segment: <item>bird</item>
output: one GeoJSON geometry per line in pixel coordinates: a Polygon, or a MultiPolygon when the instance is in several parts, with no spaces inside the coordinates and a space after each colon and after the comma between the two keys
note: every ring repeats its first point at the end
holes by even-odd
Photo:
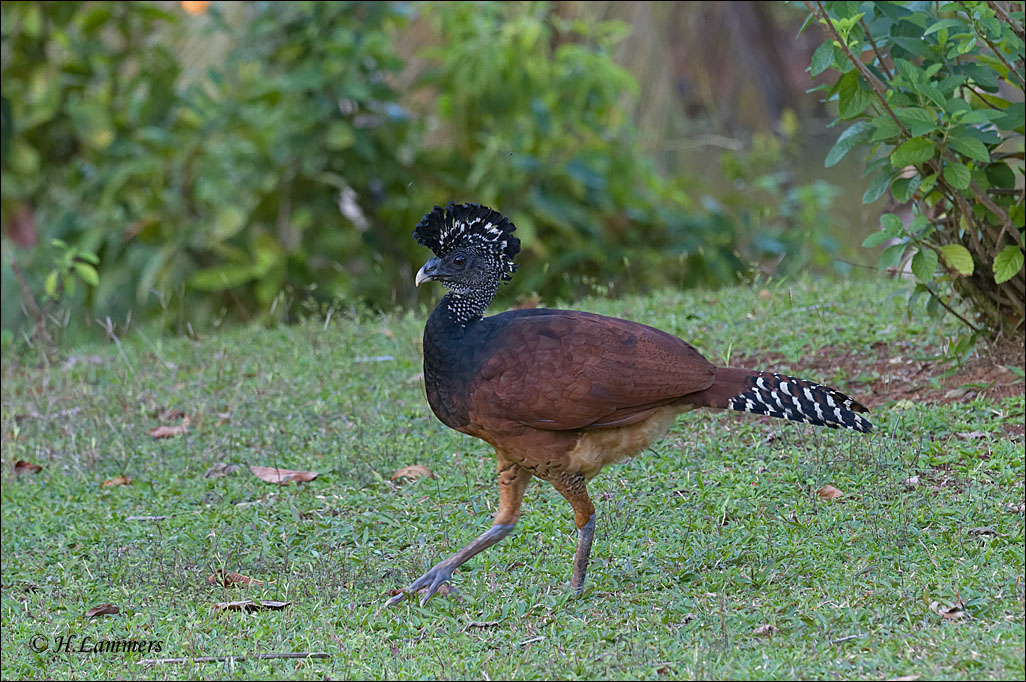
{"type": "Polygon", "coordinates": [[[605,466],[637,454],[664,435],[680,413],[699,408],[726,409],[869,433],[873,425],[861,415],[869,408],[833,388],[774,372],[715,366],[685,340],[645,324],[581,311],[538,308],[517,309],[485,317],[484,313],[502,283],[512,280],[520,247],[514,223],[497,211],[479,204],[449,204],[426,213],[413,230],[415,240],[434,254],[415,275],[415,286],[435,280],[449,289],[427,318],[423,336],[424,381],[428,403],[436,417],[449,428],[485,441],[495,449],[500,502],[489,529],[385,601],[386,608],[419,593],[423,607],[460,565],[509,535],[519,519],[525,491],[533,477],[549,482],[571,505],[578,536],[569,588],[582,594],[596,526],[596,510],[586,486],[605,466]]]}

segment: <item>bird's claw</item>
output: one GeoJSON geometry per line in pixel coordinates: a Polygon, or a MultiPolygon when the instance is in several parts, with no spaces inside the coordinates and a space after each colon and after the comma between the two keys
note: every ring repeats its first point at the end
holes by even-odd
{"type": "Polygon", "coordinates": [[[397,594],[388,599],[385,603],[385,607],[397,605],[409,594],[421,593],[420,606],[424,606],[452,576],[453,569],[442,562],[434,567],[397,594]]]}

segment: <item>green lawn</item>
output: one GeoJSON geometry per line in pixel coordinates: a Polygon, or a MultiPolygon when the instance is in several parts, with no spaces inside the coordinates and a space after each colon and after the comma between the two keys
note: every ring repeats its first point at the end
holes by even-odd
{"type": "MultiPolygon", "coordinates": [[[[577,599],[566,591],[576,539],[570,507],[547,483],[532,483],[516,533],[459,570],[451,596],[382,611],[387,596],[488,527],[497,500],[493,455],[484,443],[448,430],[432,416],[423,395],[419,343],[426,310],[407,315],[316,320],[287,329],[214,332],[197,341],[131,335],[118,347],[76,348],[46,369],[6,354],[2,368],[2,677],[11,678],[694,678],[1022,678],[1024,673],[1024,518],[1020,510],[1024,488],[1023,442],[1006,436],[1001,424],[1023,422],[1023,396],[994,400],[981,396],[947,405],[901,401],[874,410],[877,433],[867,437],[729,413],[699,412],[683,415],[668,438],[631,462],[608,469],[589,486],[599,514],[587,592],[577,599]],[[261,660],[140,667],[139,658],[326,651],[329,661],[261,660]],[[58,638],[160,641],[160,653],[52,653],[58,638]],[[321,472],[311,483],[279,487],[257,479],[246,464],[321,472]],[[218,612],[213,603],[247,598],[289,601],[283,611],[218,612]],[[186,434],[158,440],[149,435],[168,410],[181,410],[192,420],[186,434]],[[218,569],[268,581],[262,586],[226,588],[206,581],[218,569]],[[388,480],[396,469],[425,464],[439,476],[398,485],[388,480]],[[203,477],[218,461],[244,465],[227,477],[203,477]],[[84,618],[85,611],[104,602],[117,605],[121,614],[84,618]],[[39,473],[13,473],[17,459],[44,466],[39,473]],[[827,483],[845,493],[833,501],[816,494],[827,483]],[[100,487],[119,474],[132,478],[131,485],[100,487]],[[945,618],[939,613],[961,604],[965,617],[945,618]],[[36,635],[51,643],[47,652],[32,651],[36,635]],[[902,482],[916,474],[920,484],[909,490],[902,482]]],[[[585,300],[575,307],[644,321],[684,337],[718,363],[733,354],[780,353],[799,377],[803,356],[828,345],[869,356],[871,343],[886,342],[896,354],[929,357],[938,344],[937,322],[908,322],[890,283],[805,281],[756,290],[668,293],[618,301],[585,300]]],[[[872,370],[805,374],[863,398],[872,370]]]]}

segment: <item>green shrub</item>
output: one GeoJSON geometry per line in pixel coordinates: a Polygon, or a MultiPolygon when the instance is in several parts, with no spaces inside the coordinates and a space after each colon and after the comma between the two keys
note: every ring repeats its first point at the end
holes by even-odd
{"type": "Polygon", "coordinates": [[[100,279],[87,305],[117,316],[147,306],[170,322],[204,322],[227,311],[244,320],[286,314],[289,306],[274,304],[284,290],[301,296],[315,284],[327,296],[350,298],[364,285],[366,241],[383,252],[389,242],[369,229],[376,221],[374,197],[402,192],[410,179],[396,152],[409,140],[410,124],[385,76],[403,65],[394,53],[387,29],[400,20],[396,5],[384,3],[271,3],[247,14],[239,29],[214,17],[213,30],[238,34],[222,65],[210,70],[209,77],[183,89],[179,86],[180,62],[157,38],[139,39],[169,30],[179,17],[144,4],[4,4],[5,40],[14,59],[4,65],[4,96],[13,111],[12,160],[4,163],[4,201],[31,203],[37,223],[47,235],[80,245],[100,256],[100,279]],[[352,196],[368,197],[363,211],[340,216],[339,203],[352,196]],[[61,60],[48,55],[63,49],[61,60]]]}
{"type": "MultiPolygon", "coordinates": [[[[3,60],[2,204],[4,224],[9,233],[17,222],[23,239],[31,239],[36,230],[39,247],[16,256],[41,291],[55,260],[49,247],[51,239],[60,239],[81,252],[103,254],[103,280],[100,286],[63,292],[70,302],[103,310],[111,296],[143,265],[137,260],[112,267],[111,248],[116,248],[123,232],[142,212],[152,190],[161,183],[152,169],[162,162],[147,139],[149,131],[162,131],[173,125],[176,114],[174,84],[181,70],[176,58],[151,37],[174,20],[174,15],[154,7],[127,4],[14,2],[2,4],[3,60]]],[[[3,319],[6,328],[18,319],[18,306],[9,304],[10,273],[5,267],[3,319]]]]}
{"type": "MultiPolygon", "coordinates": [[[[96,275],[61,297],[85,328],[100,331],[91,318],[107,319],[107,332],[123,330],[129,319],[149,319],[179,331],[225,319],[271,323],[329,305],[388,307],[417,301],[411,276],[425,256],[409,232],[430,206],[451,200],[490,203],[513,217],[525,242],[524,268],[509,291],[514,297],[536,292],[550,301],[600,291],[617,293],[663,286],[717,285],[734,281],[760,262],[769,272],[791,272],[810,262],[827,263],[832,248],[825,229],[833,189],[821,183],[795,188],[779,171],[785,160],[776,143],[723,161],[737,191],[721,200],[691,198],[683,178],[663,178],[642,150],[626,104],[636,93],[635,81],[611,56],[626,27],[614,22],[592,24],[563,20],[549,3],[427,3],[416,6],[436,42],[414,57],[424,69],[408,71],[395,46],[410,27],[409,7],[402,3],[321,2],[214,4],[200,19],[145,3],[3,3],[3,221],[35,226],[41,246],[15,254],[32,287],[41,292],[54,263],[50,240],[59,239],[76,253],[97,255],[96,275]],[[227,47],[207,57],[211,66],[197,73],[196,58],[171,48],[182,34],[227,47]]],[[[4,328],[22,324],[19,307],[4,305],[4,328]]],[[[5,267],[4,295],[15,288],[5,267]]]]}
{"type": "Polygon", "coordinates": [[[1023,139],[1026,111],[1023,99],[1024,32],[1022,10],[1008,15],[997,2],[897,3],[806,2],[811,14],[824,25],[828,38],[814,53],[810,70],[813,77],[831,68],[841,76],[821,89],[836,102],[840,121],[850,122],[825,160],[830,167],[855,147],[869,148],[865,173],[872,177],[863,202],[872,203],[889,191],[896,204],[912,203],[913,217],[906,225],[895,213],[884,213],[880,230],[865,241],[867,247],[887,245],[880,257],[880,268],[895,268],[907,261],[916,282],[909,304],[926,294],[930,311],[949,310],[976,332],[994,335],[1002,332],[1023,334],[1025,276],[1024,272],[1023,139]],[[960,301],[968,305],[970,312],[960,312],[960,301]]]}

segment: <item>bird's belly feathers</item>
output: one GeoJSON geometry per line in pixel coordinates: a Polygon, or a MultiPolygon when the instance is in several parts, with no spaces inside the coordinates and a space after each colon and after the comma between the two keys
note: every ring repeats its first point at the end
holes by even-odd
{"type": "Polygon", "coordinates": [[[651,416],[639,422],[622,427],[587,430],[583,432],[574,448],[568,453],[569,463],[567,470],[581,473],[588,480],[597,475],[604,466],[617,462],[640,452],[667,433],[678,414],[692,408],[676,405],[657,408],[651,416]]]}

